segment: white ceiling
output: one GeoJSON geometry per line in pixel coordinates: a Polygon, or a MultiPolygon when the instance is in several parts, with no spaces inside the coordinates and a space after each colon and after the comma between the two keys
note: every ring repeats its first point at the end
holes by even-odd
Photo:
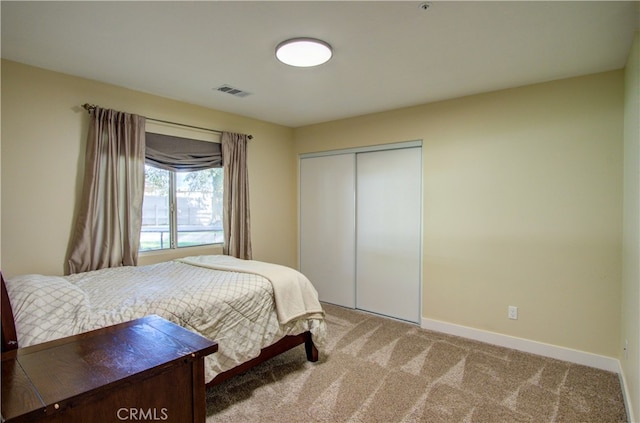
{"type": "Polygon", "coordinates": [[[419,7],[421,1],[321,1],[281,2],[265,1],[59,2],[1,1],[1,48],[2,58],[293,127],[511,87],[623,68],[628,56],[634,32],[639,29],[639,2],[585,1],[555,2],[433,1],[426,12],[419,7]],[[300,36],[319,38],[333,45],[335,55],[327,64],[312,68],[293,68],[276,61],[273,48],[283,40],[300,36]],[[239,98],[213,90],[224,83],[252,93],[249,97],[239,98]]]}

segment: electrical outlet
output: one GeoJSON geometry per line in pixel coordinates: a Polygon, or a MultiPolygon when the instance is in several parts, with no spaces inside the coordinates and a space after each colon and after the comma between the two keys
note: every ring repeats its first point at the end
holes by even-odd
{"type": "Polygon", "coordinates": [[[508,318],[510,319],[517,320],[518,318],[518,308],[515,306],[508,306],[508,318]]]}
{"type": "Polygon", "coordinates": [[[624,358],[625,360],[628,359],[628,340],[625,340],[624,345],[624,358]]]}

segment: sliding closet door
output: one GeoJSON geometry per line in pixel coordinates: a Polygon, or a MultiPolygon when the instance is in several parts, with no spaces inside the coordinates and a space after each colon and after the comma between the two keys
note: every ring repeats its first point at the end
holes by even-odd
{"type": "Polygon", "coordinates": [[[343,154],[305,158],[300,159],[300,269],[310,280],[318,291],[320,300],[338,305],[355,308],[355,300],[355,156],[351,154],[343,154]]]}
{"type": "Polygon", "coordinates": [[[418,323],[420,318],[421,243],[421,147],[392,150],[369,152],[357,154],[357,182],[356,293],[356,308],[418,323]]]}

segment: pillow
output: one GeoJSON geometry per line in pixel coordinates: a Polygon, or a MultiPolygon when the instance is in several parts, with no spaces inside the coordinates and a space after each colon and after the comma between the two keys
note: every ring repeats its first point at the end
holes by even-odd
{"type": "Polygon", "coordinates": [[[90,304],[87,294],[81,289],[61,277],[37,275],[23,275],[11,278],[5,281],[14,316],[19,347],[24,347],[80,333],[88,330],[90,315],[90,304]]]}

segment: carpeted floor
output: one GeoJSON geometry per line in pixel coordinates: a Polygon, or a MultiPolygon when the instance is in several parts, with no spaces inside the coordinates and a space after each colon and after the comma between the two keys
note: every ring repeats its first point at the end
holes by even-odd
{"type": "Polygon", "coordinates": [[[328,343],[321,351],[318,363],[307,363],[303,347],[298,347],[240,376],[207,391],[207,422],[397,422],[591,422],[598,423],[627,421],[618,375],[608,372],[425,330],[413,325],[331,305],[325,305],[328,324],[328,343]]]}

